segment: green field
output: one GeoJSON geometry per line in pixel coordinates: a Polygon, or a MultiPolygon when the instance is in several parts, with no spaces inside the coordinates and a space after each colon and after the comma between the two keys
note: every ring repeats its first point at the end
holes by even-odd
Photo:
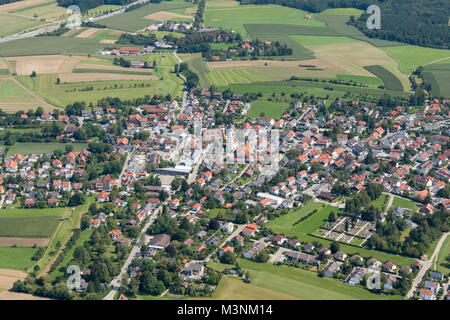
{"type": "Polygon", "coordinates": [[[175,0],[170,3],[165,2],[157,4],[149,4],[140,8],[121,14],[120,14],[101,20],[101,24],[109,28],[124,31],[131,32],[135,32],[143,29],[155,23],[155,21],[148,19],[144,19],[144,17],[151,14],[156,12],[179,8],[184,8],[191,7],[192,5],[181,0],[175,0]]]}
{"type": "MultiPolygon", "coordinates": [[[[15,143],[8,151],[8,155],[18,154],[26,155],[34,153],[37,154],[48,153],[52,153],[56,150],[61,150],[64,152],[66,144],[62,143],[15,143]]],[[[74,152],[79,152],[87,148],[87,144],[83,143],[74,143],[72,144],[74,152]]]]}
{"type": "Polygon", "coordinates": [[[348,43],[360,41],[349,37],[343,36],[320,36],[300,35],[295,35],[290,37],[302,45],[320,45],[324,44],[343,43],[348,43]]]}
{"type": "Polygon", "coordinates": [[[381,196],[376,199],[372,201],[371,205],[372,205],[377,209],[382,210],[380,211],[384,212],[388,203],[389,197],[387,194],[382,194],[381,196]]]}
{"type": "Polygon", "coordinates": [[[435,70],[431,71],[427,71],[423,73],[423,78],[425,83],[431,85],[431,93],[435,96],[442,97],[440,96],[446,97],[450,97],[450,71],[438,71],[435,70]]]}
{"type": "Polygon", "coordinates": [[[256,73],[254,69],[248,68],[239,68],[233,69],[224,69],[216,70],[209,72],[205,73],[206,78],[210,85],[221,86],[226,86],[232,84],[246,84],[258,81],[272,81],[280,78],[273,77],[259,73],[256,73]]]}
{"type": "Polygon", "coordinates": [[[36,238],[49,238],[53,234],[57,227],[60,221],[60,217],[59,216],[25,217],[20,218],[10,217],[0,217],[0,237],[13,237],[36,238]]]}
{"type": "Polygon", "coordinates": [[[103,5],[89,10],[87,11],[87,15],[98,14],[105,12],[107,12],[111,10],[115,10],[121,7],[122,6],[116,5],[103,5]]]}
{"type": "Polygon", "coordinates": [[[0,80],[0,101],[30,101],[34,100],[34,97],[32,96],[16,84],[14,80],[0,80]]]}
{"type": "Polygon", "coordinates": [[[394,199],[392,203],[391,208],[397,207],[406,208],[413,210],[413,212],[417,211],[417,210],[419,207],[419,205],[412,201],[407,199],[396,197],[394,197],[394,199]]]}
{"type": "Polygon", "coordinates": [[[5,57],[22,56],[42,55],[75,54],[81,55],[94,54],[104,47],[104,44],[99,43],[99,40],[95,38],[78,38],[51,36],[47,36],[43,37],[34,37],[15,40],[11,42],[0,43],[0,55],[5,57]],[[33,47],[33,51],[29,49],[33,47]]]}
{"type": "Polygon", "coordinates": [[[450,276],[450,262],[446,261],[446,257],[450,255],[450,238],[448,235],[442,246],[440,252],[439,250],[437,265],[437,271],[441,272],[446,275],[450,276]]]}
{"type": "Polygon", "coordinates": [[[399,296],[383,295],[374,294],[367,290],[361,287],[348,285],[335,279],[321,278],[315,273],[297,268],[284,266],[277,266],[266,263],[258,263],[243,259],[238,259],[242,268],[250,271],[251,284],[296,297],[300,299],[311,300],[363,300],[386,299],[403,299],[399,296]]]}
{"type": "Polygon", "coordinates": [[[0,247],[0,268],[8,269],[25,270],[32,266],[34,262],[31,259],[35,253],[39,248],[23,247],[0,247]]]}
{"type": "Polygon", "coordinates": [[[428,63],[439,61],[446,61],[445,58],[450,59],[450,50],[438,49],[421,47],[417,46],[407,45],[402,46],[392,47],[383,47],[382,49],[384,50],[391,56],[398,61],[400,70],[404,73],[408,74],[414,71],[417,67],[422,66],[428,63]]]}
{"type": "Polygon", "coordinates": [[[259,117],[263,112],[266,118],[267,117],[274,119],[280,119],[282,115],[289,106],[287,103],[279,103],[267,101],[256,100],[251,103],[251,108],[248,110],[247,117],[251,118],[255,118],[259,117]]]}
{"type": "Polygon", "coordinates": [[[4,209],[0,210],[0,219],[5,218],[26,218],[35,217],[33,218],[40,217],[56,217],[54,216],[62,217],[64,213],[65,209],[63,208],[57,208],[35,209],[25,209],[16,208],[12,209],[4,209]]]}
{"type": "Polygon", "coordinates": [[[12,13],[19,14],[19,15],[38,18],[50,19],[54,19],[61,18],[66,16],[66,9],[62,7],[57,6],[57,1],[51,1],[49,2],[45,2],[27,6],[12,10],[8,12],[12,13]]]}
{"type": "Polygon", "coordinates": [[[400,80],[392,73],[380,65],[374,65],[370,66],[365,66],[364,68],[382,80],[385,88],[389,90],[399,91],[403,91],[403,86],[400,80]]]}
{"type": "Polygon", "coordinates": [[[282,23],[286,24],[301,25],[315,27],[325,26],[325,24],[315,19],[305,19],[306,11],[274,5],[249,5],[218,8],[209,7],[207,2],[204,14],[205,25],[212,27],[226,29],[232,29],[236,32],[240,33],[245,40],[249,35],[243,24],[278,24],[282,23]]]}
{"type": "Polygon", "coordinates": [[[321,14],[334,15],[353,15],[356,17],[361,15],[365,11],[354,8],[335,8],[331,9],[327,9],[321,12],[321,14]]]}
{"type": "Polygon", "coordinates": [[[36,27],[44,23],[40,21],[35,19],[16,15],[12,15],[4,13],[0,13],[0,36],[6,36],[14,34],[31,28],[36,27]]]}
{"type": "Polygon", "coordinates": [[[217,287],[212,296],[213,299],[226,300],[289,300],[298,299],[297,297],[287,294],[273,290],[269,289],[263,287],[245,283],[238,278],[229,276],[224,276],[217,287]]]}
{"type": "Polygon", "coordinates": [[[199,79],[199,82],[200,86],[207,86],[209,85],[209,81],[207,77],[206,78],[206,73],[210,72],[212,70],[210,70],[208,65],[204,60],[202,57],[196,57],[190,59],[186,62],[190,70],[198,75],[199,79]]]}
{"type": "Polygon", "coordinates": [[[121,74],[141,75],[150,75],[154,74],[150,71],[146,72],[140,72],[136,70],[131,69],[129,70],[118,70],[98,69],[90,69],[80,68],[76,68],[71,71],[74,73],[102,73],[121,74]]]}
{"type": "MultiPolygon", "coordinates": [[[[287,214],[268,222],[267,227],[277,234],[283,234],[289,237],[297,237],[298,240],[304,242],[312,242],[317,241],[328,248],[332,241],[330,240],[311,235],[317,228],[323,224],[328,217],[329,213],[333,210],[337,211],[337,208],[329,206],[322,207],[323,203],[317,203],[310,201],[297,210],[293,210],[287,214]],[[314,215],[294,226],[293,224],[316,209],[319,210],[314,215]]],[[[358,254],[365,258],[373,257],[376,259],[384,262],[389,260],[399,265],[410,265],[414,262],[413,258],[396,255],[374,250],[370,250],[364,249],[356,245],[352,245],[340,243],[340,249],[348,254],[358,254]]],[[[384,197],[379,197],[380,199],[384,197]]]]}

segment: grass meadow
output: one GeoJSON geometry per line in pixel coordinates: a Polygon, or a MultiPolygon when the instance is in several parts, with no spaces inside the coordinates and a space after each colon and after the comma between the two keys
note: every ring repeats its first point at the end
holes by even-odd
{"type": "MultiPolygon", "coordinates": [[[[60,150],[64,151],[67,144],[61,143],[15,143],[8,151],[8,155],[20,154],[24,155],[33,154],[52,153],[56,150],[60,150]]],[[[74,152],[79,152],[87,148],[87,144],[83,143],[74,143],[72,144],[74,152]]]]}
{"type": "Polygon", "coordinates": [[[31,259],[38,249],[39,248],[23,247],[0,247],[0,269],[4,268],[5,269],[25,270],[31,267],[35,263],[31,259]]]}

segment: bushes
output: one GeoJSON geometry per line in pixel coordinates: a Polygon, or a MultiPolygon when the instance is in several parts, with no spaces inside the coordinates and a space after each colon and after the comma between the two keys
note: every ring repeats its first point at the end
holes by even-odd
{"type": "Polygon", "coordinates": [[[293,226],[294,226],[300,223],[310,217],[317,212],[317,209],[315,209],[315,210],[303,217],[294,223],[293,226]]]}

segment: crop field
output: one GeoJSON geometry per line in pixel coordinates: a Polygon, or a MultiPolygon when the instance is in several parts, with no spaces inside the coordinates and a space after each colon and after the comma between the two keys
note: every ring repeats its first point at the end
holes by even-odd
{"type": "Polygon", "coordinates": [[[55,19],[62,18],[67,16],[65,8],[57,6],[57,1],[47,1],[45,2],[39,3],[26,6],[9,11],[10,13],[14,13],[19,15],[38,18],[51,19],[55,19]]]}
{"type": "Polygon", "coordinates": [[[211,71],[208,66],[208,65],[201,56],[199,57],[195,57],[188,60],[187,61],[188,67],[189,65],[190,70],[198,75],[199,79],[200,86],[207,86],[209,85],[209,81],[205,74],[211,71]]]}
{"type": "Polygon", "coordinates": [[[307,46],[308,49],[312,50],[317,57],[330,63],[334,63],[345,70],[349,73],[355,75],[372,76],[372,73],[363,68],[366,66],[373,65],[380,65],[382,66],[393,74],[400,80],[404,88],[409,88],[409,81],[407,75],[399,71],[398,68],[397,62],[382,50],[367,43],[362,41],[353,43],[352,46],[340,43],[334,44],[307,46]]]}
{"type": "Polygon", "coordinates": [[[17,33],[18,32],[35,27],[44,24],[41,21],[31,18],[8,14],[4,13],[0,13],[0,36],[5,36],[17,33]]]}
{"type": "Polygon", "coordinates": [[[403,87],[402,84],[398,78],[393,74],[382,66],[380,65],[373,65],[371,66],[365,66],[364,68],[375,75],[382,80],[385,88],[389,90],[399,91],[403,91],[403,87]]]}
{"type": "Polygon", "coordinates": [[[400,296],[375,294],[361,287],[348,285],[335,279],[323,278],[318,277],[315,273],[297,268],[285,266],[280,266],[264,263],[258,263],[243,259],[238,259],[239,263],[243,269],[249,270],[250,276],[251,284],[296,297],[300,299],[311,300],[309,299],[328,300],[370,300],[389,299],[396,300],[403,298],[400,296]]]}
{"type": "Polygon", "coordinates": [[[327,9],[321,12],[322,16],[323,14],[330,15],[353,15],[356,17],[360,16],[364,11],[359,9],[353,8],[335,8],[331,9],[327,9]]]}
{"type": "Polygon", "coordinates": [[[257,81],[268,81],[280,79],[278,78],[256,73],[252,69],[241,68],[237,69],[228,69],[216,70],[206,73],[205,75],[208,80],[209,84],[217,86],[225,86],[230,84],[249,83],[257,81]]]}
{"type": "Polygon", "coordinates": [[[287,294],[273,290],[250,284],[244,283],[241,279],[229,276],[224,276],[220,281],[217,287],[212,296],[213,299],[226,300],[293,300],[298,299],[297,297],[287,294]]]}
{"type": "Polygon", "coordinates": [[[425,65],[429,63],[441,61],[442,62],[449,62],[450,56],[450,50],[438,49],[421,47],[417,46],[407,45],[402,46],[392,47],[383,47],[382,49],[384,50],[399,63],[399,68],[403,73],[408,74],[414,71],[417,67],[425,65]]]}
{"type": "Polygon", "coordinates": [[[314,26],[326,26],[323,22],[318,21],[314,19],[305,19],[306,11],[274,5],[251,5],[214,8],[210,7],[207,1],[207,3],[204,14],[204,21],[206,26],[213,27],[220,27],[224,29],[232,29],[236,32],[240,33],[245,40],[249,35],[243,24],[276,24],[280,23],[297,25],[314,26]]]}
{"type": "Polygon", "coordinates": [[[299,35],[295,35],[290,37],[292,38],[292,39],[305,46],[312,45],[334,44],[335,43],[348,43],[360,41],[346,36],[319,36],[299,35]]]}
{"type": "Polygon", "coordinates": [[[22,101],[30,101],[34,100],[34,97],[29,94],[15,83],[13,80],[1,80],[0,78],[0,101],[15,101],[19,100],[22,101]]]}
{"type": "Polygon", "coordinates": [[[25,270],[32,266],[34,262],[31,258],[39,248],[23,247],[13,247],[7,246],[9,247],[0,247],[0,268],[9,269],[21,270],[25,270]]]}
{"type": "MultiPolygon", "coordinates": [[[[34,153],[37,154],[47,153],[51,153],[57,150],[64,150],[67,144],[61,143],[15,143],[8,151],[8,155],[18,154],[26,155],[34,153]]],[[[74,143],[72,144],[74,152],[78,152],[83,150],[87,148],[87,144],[83,143],[74,143]]]]}
{"type": "Polygon", "coordinates": [[[155,21],[145,18],[146,16],[162,11],[179,8],[184,8],[191,7],[192,5],[181,0],[177,0],[170,3],[165,2],[157,4],[150,4],[134,10],[118,15],[117,15],[101,20],[101,24],[107,26],[108,28],[130,32],[135,32],[143,29],[153,24],[155,21]]]}
{"type": "Polygon", "coordinates": [[[43,238],[49,238],[54,232],[59,223],[60,217],[56,216],[46,216],[42,217],[28,217],[26,218],[0,217],[0,237],[8,237],[43,238]]]}
{"type": "Polygon", "coordinates": [[[433,95],[440,97],[442,96],[446,97],[450,97],[450,71],[445,71],[441,72],[437,71],[427,71],[423,73],[424,82],[431,85],[431,90],[433,95]]]}
{"type": "Polygon", "coordinates": [[[274,119],[280,119],[285,110],[289,107],[289,103],[281,103],[266,101],[256,100],[251,103],[251,107],[246,115],[250,118],[256,118],[263,114],[267,117],[274,119]]]}

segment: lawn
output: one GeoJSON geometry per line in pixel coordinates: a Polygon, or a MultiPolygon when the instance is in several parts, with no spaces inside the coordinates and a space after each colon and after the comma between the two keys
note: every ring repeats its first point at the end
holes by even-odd
{"type": "Polygon", "coordinates": [[[446,58],[450,59],[450,50],[430,48],[428,48],[410,45],[404,45],[406,46],[388,47],[381,48],[384,50],[391,56],[398,61],[400,70],[404,73],[408,74],[412,72],[420,66],[429,63],[442,59],[446,58]]]}
{"type": "Polygon", "coordinates": [[[397,207],[405,208],[410,209],[413,211],[411,212],[416,212],[419,206],[414,202],[408,199],[407,199],[396,197],[395,196],[391,206],[392,208],[397,207]]]}
{"type": "Polygon", "coordinates": [[[445,260],[450,254],[450,238],[448,235],[446,239],[444,242],[438,255],[437,270],[447,275],[450,275],[450,262],[445,260]]]}
{"type": "Polygon", "coordinates": [[[259,100],[251,102],[251,106],[247,114],[247,117],[252,118],[257,118],[263,113],[265,117],[276,119],[280,119],[282,115],[289,106],[287,103],[281,103],[259,100]]]}
{"type": "Polygon", "coordinates": [[[267,227],[271,229],[276,233],[281,233],[288,229],[292,228],[293,224],[297,222],[300,219],[307,215],[313,211],[322,207],[322,203],[317,203],[313,201],[308,201],[310,202],[305,203],[302,207],[292,211],[285,215],[283,215],[274,220],[272,220],[267,223],[267,227]]]}
{"type": "MultiPolygon", "coordinates": [[[[15,143],[8,151],[8,155],[20,154],[25,155],[31,154],[36,153],[34,154],[52,153],[56,150],[61,150],[64,152],[66,144],[64,143],[15,143]]],[[[87,148],[87,143],[72,143],[74,153],[75,152],[79,152],[87,148]]]]}
{"type": "Polygon", "coordinates": [[[284,293],[254,285],[245,283],[238,278],[230,276],[223,276],[218,285],[212,296],[213,299],[224,300],[293,300],[298,299],[297,297],[284,293]]]}
{"type": "Polygon", "coordinates": [[[264,263],[258,263],[243,259],[238,259],[242,268],[250,271],[250,276],[251,284],[296,297],[300,299],[311,300],[354,300],[403,299],[399,296],[382,295],[374,294],[358,286],[352,286],[336,280],[327,278],[321,278],[315,273],[297,268],[284,266],[280,266],[264,263]]]}
{"type": "Polygon", "coordinates": [[[382,210],[380,211],[384,212],[388,203],[389,197],[388,195],[384,194],[381,195],[381,196],[376,199],[372,201],[371,205],[372,205],[376,208],[382,210]]]}
{"type": "Polygon", "coordinates": [[[295,226],[293,226],[292,230],[297,232],[309,234],[315,231],[327,221],[330,213],[333,212],[337,215],[340,209],[330,206],[326,206],[319,208],[317,213],[308,218],[304,221],[295,226]]]}
{"type": "Polygon", "coordinates": [[[209,6],[207,1],[207,3],[204,14],[204,21],[206,26],[227,29],[232,29],[236,32],[240,33],[244,39],[250,37],[243,24],[286,24],[312,26],[318,27],[325,26],[325,23],[312,19],[305,19],[306,11],[286,7],[275,5],[245,5],[220,8],[214,8],[209,6]]]}
{"type": "Polygon", "coordinates": [[[0,268],[8,269],[25,270],[32,266],[34,262],[31,259],[32,257],[39,248],[23,247],[0,247],[0,268]]]}
{"type": "Polygon", "coordinates": [[[36,99],[20,87],[12,80],[0,80],[0,101],[31,101],[36,99]]]}

